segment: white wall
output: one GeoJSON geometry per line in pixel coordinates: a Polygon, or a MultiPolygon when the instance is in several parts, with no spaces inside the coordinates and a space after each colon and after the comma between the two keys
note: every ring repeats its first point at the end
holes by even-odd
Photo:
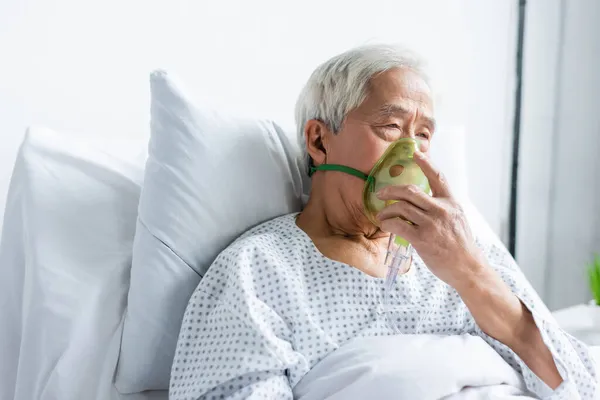
{"type": "Polygon", "coordinates": [[[502,240],[507,243],[511,167],[515,89],[515,73],[518,11],[517,1],[471,0],[466,2],[467,28],[468,41],[470,46],[467,59],[462,65],[468,69],[465,118],[467,130],[467,162],[469,170],[470,195],[474,203],[502,240]]]}
{"type": "Polygon", "coordinates": [[[512,117],[515,28],[515,2],[488,0],[439,0],[303,1],[291,2],[274,0],[236,1],[135,1],[107,0],[100,2],[68,0],[3,0],[0,5],[0,202],[2,210],[12,162],[26,126],[35,123],[78,134],[98,137],[143,136],[147,133],[148,73],[158,67],[174,70],[188,85],[230,107],[291,122],[293,104],[301,86],[316,65],[337,52],[373,40],[404,42],[427,57],[437,79],[436,88],[444,94],[440,109],[447,123],[465,123],[469,134],[468,158],[473,199],[496,231],[500,232],[506,218],[508,193],[509,147],[512,117]]]}
{"type": "Polygon", "coordinates": [[[520,159],[517,258],[523,268],[527,269],[532,282],[552,310],[586,301],[591,297],[585,277],[585,264],[590,261],[594,251],[600,251],[600,140],[600,37],[600,1],[533,0],[528,2],[528,12],[524,58],[525,62],[522,131],[522,146],[520,159]]]}

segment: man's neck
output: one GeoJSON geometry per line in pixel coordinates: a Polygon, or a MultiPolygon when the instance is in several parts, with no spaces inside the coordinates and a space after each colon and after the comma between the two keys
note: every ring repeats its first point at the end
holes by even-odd
{"type": "Polygon", "coordinates": [[[311,239],[319,251],[326,257],[352,266],[372,276],[381,278],[385,277],[386,271],[383,264],[383,259],[389,236],[371,224],[362,212],[362,207],[347,208],[346,204],[335,201],[335,194],[328,190],[327,201],[323,201],[325,196],[318,196],[319,192],[314,190],[304,211],[297,217],[296,223],[311,239]]]}
{"type": "Polygon", "coordinates": [[[298,217],[296,223],[310,237],[314,240],[318,239],[339,237],[356,242],[371,241],[377,241],[382,238],[387,238],[389,235],[381,231],[368,220],[364,214],[362,204],[352,204],[343,201],[339,193],[334,190],[320,190],[321,188],[314,186],[308,202],[302,213],[298,217]]]}

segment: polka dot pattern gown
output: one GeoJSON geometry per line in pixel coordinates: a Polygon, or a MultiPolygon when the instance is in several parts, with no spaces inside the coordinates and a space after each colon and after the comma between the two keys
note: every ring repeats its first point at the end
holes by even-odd
{"type": "Polygon", "coordinates": [[[437,334],[448,335],[469,333],[483,337],[512,367],[522,374],[529,390],[541,398],[556,400],[600,399],[596,367],[587,347],[557,327],[548,311],[504,248],[482,245],[490,263],[532,313],[545,342],[551,351],[564,381],[554,392],[544,383],[507,347],[483,333],[478,327],[456,291],[433,275],[416,254],[413,258],[413,265],[409,273],[399,276],[382,315],[381,306],[384,302],[383,279],[371,277],[348,265],[328,259],[319,252],[305,233],[295,225],[295,215],[287,215],[268,222],[246,233],[219,255],[191,297],[183,320],[171,374],[170,399],[293,399],[292,389],[315,364],[352,338],[400,334],[437,334]]]}

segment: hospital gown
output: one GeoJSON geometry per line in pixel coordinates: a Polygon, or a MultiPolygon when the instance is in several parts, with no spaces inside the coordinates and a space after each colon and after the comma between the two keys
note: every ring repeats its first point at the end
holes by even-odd
{"type": "Polygon", "coordinates": [[[564,381],[554,392],[536,376],[510,349],[482,332],[455,290],[434,276],[415,253],[410,271],[399,277],[387,303],[394,306],[381,313],[384,300],[383,279],[370,276],[348,265],[324,257],[304,232],[297,227],[294,214],[269,221],[246,233],[219,255],[191,297],[182,324],[171,375],[170,399],[293,399],[292,389],[315,364],[352,338],[398,334],[434,334],[449,335],[469,333],[481,336],[515,369],[522,374],[528,389],[540,397],[555,400],[600,399],[600,391],[593,359],[587,348],[559,328],[504,248],[480,243],[490,263],[532,313],[546,343],[549,347],[564,381]]]}

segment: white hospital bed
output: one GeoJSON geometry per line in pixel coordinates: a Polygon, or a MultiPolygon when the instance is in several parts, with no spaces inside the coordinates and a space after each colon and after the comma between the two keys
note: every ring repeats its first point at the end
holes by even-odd
{"type": "MultiPolygon", "coordinates": [[[[166,390],[125,395],[118,393],[113,383],[120,347],[129,281],[129,271],[137,205],[143,175],[145,155],[143,143],[113,142],[100,146],[41,129],[33,129],[28,134],[18,156],[11,184],[0,246],[0,400],[68,399],[167,399],[166,390]]],[[[600,360],[600,347],[593,350],[600,360]]]]}

